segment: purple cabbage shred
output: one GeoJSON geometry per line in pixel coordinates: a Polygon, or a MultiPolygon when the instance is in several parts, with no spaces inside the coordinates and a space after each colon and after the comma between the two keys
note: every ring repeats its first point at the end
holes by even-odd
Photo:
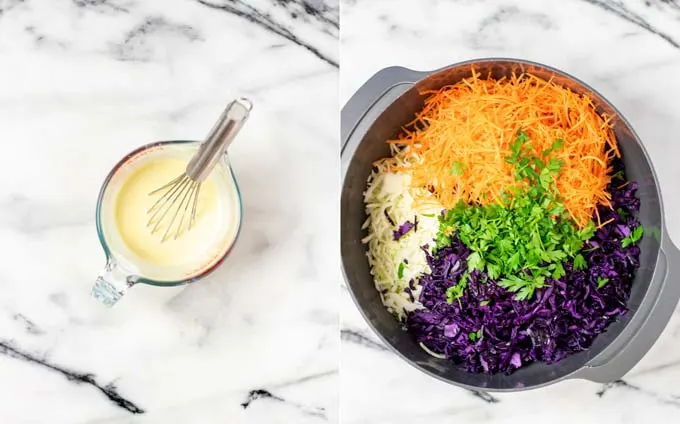
{"type": "MultiPolygon", "coordinates": [[[[622,247],[621,240],[631,233],[632,229],[640,225],[634,214],[639,210],[640,202],[635,196],[637,184],[632,182],[624,187],[609,186],[613,207],[598,206],[601,223],[613,219],[610,223],[597,230],[593,238],[586,243],[582,252],[588,266],[586,271],[575,270],[571,263],[564,263],[566,275],[558,280],[548,279],[548,287],[537,290],[531,301],[516,301],[513,294],[498,286],[483,273],[476,270],[471,273],[461,299],[448,304],[446,290],[458,281],[467,268],[466,258],[471,252],[460,240],[454,239],[451,246],[440,248],[435,254],[426,256],[432,272],[421,277],[422,292],[419,299],[425,308],[409,313],[406,324],[407,330],[430,350],[443,355],[470,373],[509,373],[532,362],[554,363],[570,355],[588,348],[598,334],[604,332],[607,326],[625,313],[635,271],[639,266],[639,246],[622,247]],[[610,280],[598,290],[598,278],[610,280]],[[482,337],[470,337],[477,331],[482,337]]],[[[407,232],[410,228],[405,223],[400,229],[400,234],[407,232]]]]}
{"type": "Polygon", "coordinates": [[[400,240],[400,239],[412,229],[415,227],[414,223],[410,222],[411,221],[406,221],[406,222],[401,225],[400,225],[398,229],[393,231],[393,240],[396,241],[400,240]]]}

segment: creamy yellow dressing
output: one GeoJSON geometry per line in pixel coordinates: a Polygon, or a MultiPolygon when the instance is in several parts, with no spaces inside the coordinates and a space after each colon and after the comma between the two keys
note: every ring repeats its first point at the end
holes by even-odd
{"type": "Polygon", "coordinates": [[[176,240],[172,237],[161,243],[165,228],[161,227],[152,235],[152,226],[148,227],[149,216],[147,212],[158,199],[158,195],[150,196],[149,193],[171,181],[185,170],[187,161],[176,157],[159,156],[148,160],[135,170],[124,180],[116,197],[114,211],[114,221],[117,232],[125,245],[138,259],[154,266],[181,266],[185,264],[196,264],[210,259],[211,251],[224,235],[224,228],[228,212],[221,205],[217,186],[212,175],[202,184],[200,189],[195,220],[190,231],[184,232],[176,240]]]}

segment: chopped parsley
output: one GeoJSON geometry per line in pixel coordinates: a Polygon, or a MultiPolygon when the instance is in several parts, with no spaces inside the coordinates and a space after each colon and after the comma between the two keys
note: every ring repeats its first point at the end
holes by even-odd
{"type": "Polygon", "coordinates": [[[598,277],[597,282],[597,288],[599,289],[601,288],[609,282],[609,278],[606,278],[598,277]]]}
{"type": "Polygon", "coordinates": [[[447,300],[447,304],[452,304],[454,300],[458,300],[460,304],[460,299],[462,296],[464,291],[467,286],[467,282],[469,277],[469,272],[465,272],[457,283],[446,290],[447,300]]]}
{"type": "Polygon", "coordinates": [[[636,227],[629,235],[622,240],[622,247],[626,247],[631,246],[637,244],[642,237],[644,232],[643,228],[640,224],[640,226],[636,227]]]}
{"type": "Polygon", "coordinates": [[[458,161],[454,161],[451,168],[450,174],[453,176],[460,176],[464,175],[464,167],[462,163],[458,161]]]}
{"type": "Polygon", "coordinates": [[[560,200],[555,181],[564,164],[560,159],[549,156],[564,145],[561,139],[555,140],[551,147],[537,156],[533,154],[527,133],[520,130],[511,148],[512,154],[505,160],[515,166],[515,180],[525,183],[522,189],[510,188],[504,194],[502,202],[483,206],[465,205],[462,201],[440,217],[440,229],[436,239],[437,247],[449,245],[454,234],[473,251],[467,258],[468,272],[458,283],[447,290],[447,299],[450,303],[461,296],[466,286],[469,273],[475,270],[483,271],[500,286],[514,293],[517,300],[531,299],[536,289],[547,287],[546,278],[559,279],[565,275],[563,263],[573,261],[575,269],[585,269],[588,265],[580,253],[584,243],[594,235],[596,228],[592,222],[582,229],[578,228],[570,217],[560,200]]]}
{"type": "Polygon", "coordinates": [[[474,342],[475,341],[481,339],[482,335],[482,330],[480,329],[475,332],[470,332],[468,335],[469,339],[474,342]]]}

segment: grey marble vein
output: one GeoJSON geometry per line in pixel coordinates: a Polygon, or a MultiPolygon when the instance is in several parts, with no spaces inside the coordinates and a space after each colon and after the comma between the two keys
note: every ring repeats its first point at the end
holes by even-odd
{"type": "Polygon", "coordinates": [[[70,205],[66,202],[55,203],[49,202],[44,202],[28,198],[22,195],[10,195],[0,201],[0,225],[22,233],[32,235],[60,228],[93,225],[93,217],[91,211],[85,211],[75,205],[70,205]]]}
{"type": "Polygon", "coordinates": [[[680,407],[680,400],[677,396],[671,395],[663,395],[650,390],[645,389],[637,385],[629,383],[628,381],[622,379],[604,385],[595,393],[600,399],[608,392],[613,389],[620,388],[640,393],[660,403],[676,407],[680,407]]]}
{"type": "MultiPolygon", "coordinates": [[[[670,9],[680,11],[680,1],[676,0],[645,0],[645,4],[650,7],[653,6],[663,11],[663,7],[666,6],[670,9]]],[[[680,21],[680,16],[678,18],[680,21]]]]}
{"type": "Polygon", "coordinates": [[[639,371],[634,371],[629,374],[631,376],[638,376],[655,373],[666,370],[676,367],[680,366],[680,359],[677,360],[663,363],[649,368],[643,369],[639,371]]]}
{"type": "Polygon", "coordinates": [[[581,0],[593,5],[594,5],[623,19],[661,38],[674,47],[680,49],[680,40],[676,40],[672,36],[661,30],[654,27],[645,19],[625,6],[622,2],[611,0],[581,0]]]}
{"type": "Polygon", "coordinates": [[[478,30],[480,32],[487,30],[490,26],[501,24],[501,23],[506,24],[510,21],[518,24],[526,21],[535,26],[545,29],[549,29],[553,28],[555,24],[547,14],[539,13],[526,13],[517,7],[515,6],[504,6],[481,21],[478,30]]]}
{"type": "Polygon", "coordinates": [[[220,10],[244,19],[301,47],[304,48],[317,57],[335,68],[339,68],[339,63],[313,45],[308,41],[302,39],[281,23],[274,19],[269,14],[258,9],[241,0],[235,0],[220,3],[204,0],[195,0],[200,4],[213,9],[220,10]]]}
{"type": "Polygon", "coordinates": [[[34,25],[30,25],[25,27],[25,33],[29,35],[30,38],[32,38],[34,43],[38,48],[43,47],[57,47],[61,49],[66,49],[70,44],[59,40],[54,37],[49,36],[42,32],[37,29],[34,25]]]}
{"type": "Polygon", "coordinates": [[[133,414],[142,414],[146,411],[136,404],[120,395],[115,384],[111,383],[104,385],[99,384],[94,375],[89,373],[80,373],[52,363],[46,360],[24,351],[13,345],[11,341],[0,340],[0,355],[3,355],[30,363],[39,365],[49,370],[59,373],[70,382],[92,386],[98,390],[111,402],[116,406],[133,414]]]}
{"type": "Polygon", "coordinates": [[[44,331],[31,320],[22,314],[20,313],[16,313],[12,315],[13,320],[23,325],[26,332],[33,335],[41,335],[45,333],[44,331]]]}
{"type": "Polygon", "coordinates": [[[4,0],[0,1],[0,17],[1,17],[6,13],[18,6],[27,2],[27,0],[4,0]]]}
{"type": "Polygon", "coordinates": [[[322,24],[322,30],[327,33],[333,35],[338,35],[333,31],[326,27],[329,27],[338,30],[340,26],[338,12],[337,1],[332,5],[323,0],[273,0],[274,4],[279,5],[285,8],[293,19],[301,19],[307,22],[316,21],[322,24]]]}
{"type": "Polygon", "coordinates": [[[120,13],[129,13],[130,9],[112,0],[71,0],[74,5],[82,9],[93,10],[100,13],[109,13],[113,12],[120,13]]]}
{"type": "Polygon", "coordinates": [[[338,370],[330,370],[303,376],[298,378],[280,383],[272,387],[278,389],[298,385],[306,383],[338,374],[338,370]]]}
{"type": "Polygon", "coordinates": [[[288,405],[298,409],[301,413],[305,415],[318,417],[327,420],[325,408],[321,407],[310,407],[297,403],[289,401],[280,396],[274,394],[270,391],[265,389],[254,389],[247,394],[246,398],[241,404],[242,408],[245,409],[249,408],[253,402],[260,400],[269,400],[288,405]]]}
{"type": "Polygon", "coordinates": [[[372,349],[382,351],[386,351],[389,349],[382,344],[379,343],[366,336],[363,331],[350,329],[345,328],[341,330],[341,340],[344,341],[356,344],[372,349]]]}
{"type": "Polygon", "coordinates": [[[487,403],[491,404],[500,403],[500,401],[501,400],[487,392],[479,390],[473,389],[467,389],[468,392],[475,397],[487,403]]]}
{"type": "Polygon", "coordinates": [[[204,39],[198,30],[189,25],[172,22],[161,16],[149,16],[126,33],[121,43],[113,46],[112,51],[116,59],[123,61],[147,61],[154,57],[153,50],[147,43],[147,38],[157,33],[168,34],[174,34],[190,42],[203,41],[204,39]]]}

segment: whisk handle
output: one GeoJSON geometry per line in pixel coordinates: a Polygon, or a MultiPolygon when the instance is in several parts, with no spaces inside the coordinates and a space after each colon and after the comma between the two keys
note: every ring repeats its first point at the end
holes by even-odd
{"type": "Polygon", "coordinates": [[[213,127],[198,151],[192,158],[188,164],[186,169],[186,173],[193,181],[202,182],[206,179],[237,134],[247,119],[252,108],[252,104],[248,99],[240,98],[231,102],[225,109],[220,118],[213,127]]]}

